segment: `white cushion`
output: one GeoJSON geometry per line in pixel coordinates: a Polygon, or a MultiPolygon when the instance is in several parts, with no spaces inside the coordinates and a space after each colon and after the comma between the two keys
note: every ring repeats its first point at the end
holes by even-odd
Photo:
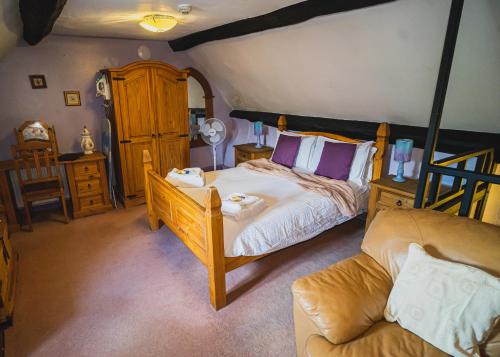
{"type": "Polygon", "coordinates": [[[297,136],[301,136],[301,141],[297,155],[295,161],[294,166],[303,170],[309,171],[308,168],[310,157],[314,149],[316,143],[317,137],[313,136],[303,135],[298,133],[278,131],[278,136],[274,146],[275,148],[279,138],[279,135],[297,136]]]}
{"type": "Polygon", "coordinates": [[[424,340],[445,352],[454,356],[479,356],[479,345],[486,340],[493,329],[500,316],[500,279],[474,267],[435,258],[427,254],[425,250],[415,242],[409,245],[408,255],[397,278],[390,294],[384,314],[386,320],[392,322],[396,321],[404,328],[419,336],[424,340]]]}
{"type": "MultiPolygon", "coordinates": [[[[351,144],[357,146],[352,162],[348,180],[361,185],[365,178],[365,174],[367,167],[367,163],[370,156],[371,149],[374,143],[373,141],[369,141],[359,144],[351,144]]],[[[338,140],[322,137],[318,137],[318,138],[309,162],[308,171],[315,172],[319,164],[325,141],[332,142],[343,142],[338,140]]]]}

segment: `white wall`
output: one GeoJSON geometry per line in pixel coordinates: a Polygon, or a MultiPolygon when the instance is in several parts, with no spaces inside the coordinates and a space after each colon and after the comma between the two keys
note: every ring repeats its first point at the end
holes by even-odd
{"type": "MultiPolygon", "coordinates": [[[[187,51],[195,66],[208,74],[212,83],[223,93],[225,99],[233,108],[303,115],[396,123],[427,127],[433,99],[451,0],[401,0],[395,2],[354,11],[319,17],[300,24],[235,38],[206,43],[187,51]]],[[[500,92],[500,6],[498,0],[466,0],[449,91],[443,118],[443,128],[493,132],[500,132],[500,107],[497,103],[500,92]]]]}
{"type": "Polygon", "coordinates": [[[196,79],[192,77],[188,77],[187,85],[188,87],[188,108],[205,108],[204,90],[201,85],[196,79]]]}

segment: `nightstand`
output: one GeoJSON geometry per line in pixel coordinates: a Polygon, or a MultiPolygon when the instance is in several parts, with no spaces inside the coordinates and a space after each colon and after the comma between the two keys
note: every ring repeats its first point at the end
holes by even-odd
{"type": "Polygon", "coordinates": [[[105,156],[99,152],[94,152],[93,154],[87,155],[83,155],[71,161],[60,161],[65,164],[72,202],[74,219],[104,212],[112,209],[112,205],[110,201],[105,164],[105,156]]]}
{"type": "Polygon", "coordinates": [[[240,163],[251,160],[262,158],[271,158],[274,148],[265,146],[258,148],[255,147],[255,143],[249,143],[247,144],[235,145],[235,164],[236,166],[240,163]]]}
{"type": "Polygon", "coordinates": [[[389,176],[370,182],[371,190],[368,205],[368,210],[365,228],[367,230],[371,222],[379,210],[395,207],[408,208],[413,208],[417,188],[418,180],[410,179],[403,183],[399,183],[392,180],[393,176],[389,176]]]}

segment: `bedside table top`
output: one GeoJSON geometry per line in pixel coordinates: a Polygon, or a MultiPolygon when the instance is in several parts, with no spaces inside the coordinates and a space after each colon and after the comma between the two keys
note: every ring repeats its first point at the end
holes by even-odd
{"type": "Polygon", "coordinates": [[[412,179],[407,178],[407,181],[402,183],[396,182],[391,179],[395,176],[387,176],[389,177],[384,177],[377,180],[371,181],[370,184],[373,185],[390,189],[394,191],[401,191],[414,196],[417,190],[418,180],[412,179]]]}
{"type": "Polygon", "coordinates": [[[262,146],[261,148],[256,148],[255,145],[257,144],[253,143],[248,143],[246,144],[234,145],[235,149],[251,153],[259,153],[272,151],[275,149],[274,148],[266,146],[262,146]]]}

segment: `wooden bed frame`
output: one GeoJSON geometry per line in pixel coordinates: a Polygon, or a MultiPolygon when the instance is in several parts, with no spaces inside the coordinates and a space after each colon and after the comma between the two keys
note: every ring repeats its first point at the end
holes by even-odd
{"type": "MultiPolygon", "coordinates": [[[[265,256],[265,255],[254,256],[224,257],[223,217],[221,210],[221,199],[215,187],[208,187],[203,206],[171,184],[153,170],[152,160],[148,150],[143,151],[143,160],[145,180],[145,194],[149,224],[152,230],[157,230],[160,226],[160,221],[164,222],[207,268],[210,298],[211,303],[216,311],[226,306],[226,296],[225,273],[265,256]]],[[[374,146],[378,149],[374,157],[373,172],[373,180],[380,178],[382,171],[385,152],[388,144],[389,134],[389,124],[381,123],[378,128],[376,141],[374,146]]],[[[301,132],[302,134],[323,136],[346,142],[361,143],[362,141],[334,134],[319,132],[301,132]]],[[[284,116],[280,116],[278,123],[278,129],[286,132],[286,120],[284,116]]]]}

